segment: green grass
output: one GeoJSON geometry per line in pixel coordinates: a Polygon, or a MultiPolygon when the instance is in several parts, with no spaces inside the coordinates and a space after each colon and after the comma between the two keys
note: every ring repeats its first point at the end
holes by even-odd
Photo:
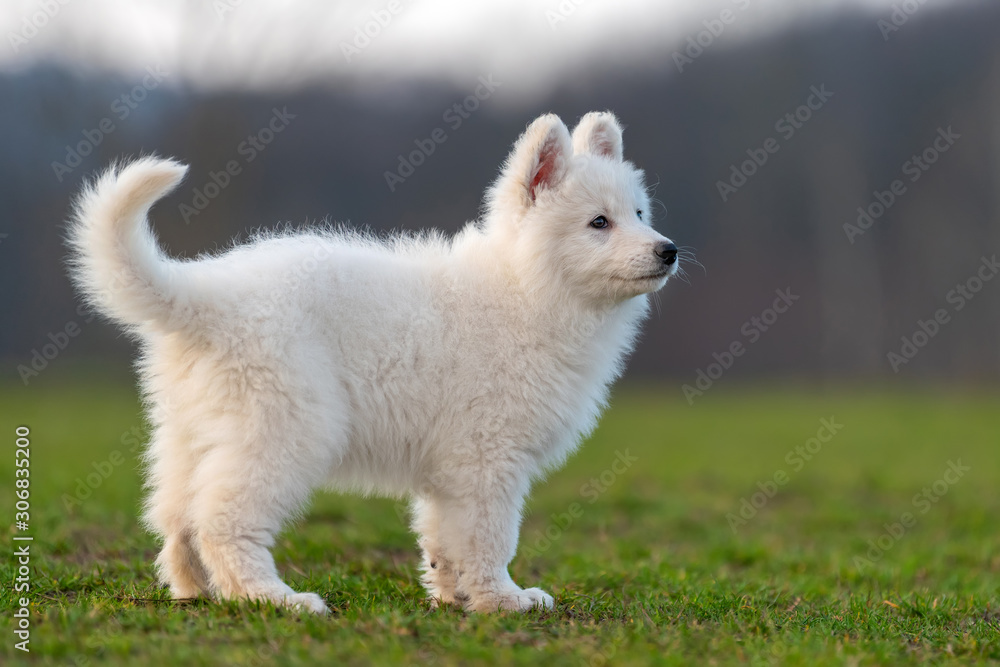
{"type": "Polygon", "coordinates": [[[427,605],[418,582],[416,547],[395,502],[319,493],[307,517],[278,538],[277,566],[294,589],[320,592],[334,611],[330,618],[309,617],[257,603],[173,602],[152,580],[156,544],[135,522],[141,485],[127,433],[142,424],[133,390],[121,383],[39,378],[29,390],[18,384],[0,387],[4,452],[0,465],[0,492],[6,516],[13,514],[13,425],[28,424],[32,430],[32,652],[27,656],[13,649],[13,528],[4,528],[1,663],[160,665],[432,664],[517,663],[562,665],[697,664],[962,664],[1000,661],[1000,395],[988,391],[843,390],[824,392],[778,388],[715,389],[690,408],[676,387],[621,390],[596,433],[569,463],[534,491],[512,575],[523,586],[542,586],[557,598],[555,611],[482,616],[427,605]],[[790,478],[745,525],[732,529],[727,517],[780,469],[790,478]],[[67,510],[62,499],[117,449],[124,458],[83,502],[67,510]],[[829,416],[844,427],[798,470],[784,458],[806,442],[829,416]],[[970,469],[923,513],[912,497],[936,481],[958,459],[970,469]],[[859,560],[905,511],[916,522],[871,562],[859,560]],[[627,453],[635,462],[614,472],[617,452],[627,453]]]}

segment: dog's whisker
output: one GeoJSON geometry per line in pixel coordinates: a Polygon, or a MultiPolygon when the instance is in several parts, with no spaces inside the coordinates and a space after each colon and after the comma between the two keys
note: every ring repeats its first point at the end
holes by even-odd
{"type": "Polygon", "coordinates": [[[650,201],[654,206],[658,205],[659,207],[663,209],[663,217],[665,218],[669,215],[668,210],[665,204],[659,199],[654,197],[650,197],[650,201]]]}
{"type": "Polygon", "coordinates": [[[701,268],[707,276],[707,270],[702,263],[695,258],[694,250],[687,246],[678,246],[678,261],[683,263],[697,266],[701,268]]]}

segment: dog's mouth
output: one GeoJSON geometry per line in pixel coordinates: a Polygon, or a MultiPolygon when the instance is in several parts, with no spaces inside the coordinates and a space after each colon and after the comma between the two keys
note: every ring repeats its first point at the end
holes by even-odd
{"type": "Polygon", "coordinates": [[[653,273],[636,276],[624,277],[616,276],[617,279],[627,282],[649,282],[658,281],[669,276],[673,273],[673,265],[653,273]]]}

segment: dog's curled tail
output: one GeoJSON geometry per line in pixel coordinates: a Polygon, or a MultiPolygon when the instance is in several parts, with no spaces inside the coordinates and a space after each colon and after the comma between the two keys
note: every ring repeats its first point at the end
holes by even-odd
{"type": "Polygon", "coordinates": [[[161,251],[147,221],[147,214],[153,203],[174,189],[185,176],[188,167],[175,161],[153,157],[144,157],[131,162],[112,166],[84,189],[76,203],[69,225],[70,268],[73,279],[91,306],[101,313],[132,328],[151,321],[166,324],[183,314],[187,291],[181,263],[166,257],[161,251]]]}

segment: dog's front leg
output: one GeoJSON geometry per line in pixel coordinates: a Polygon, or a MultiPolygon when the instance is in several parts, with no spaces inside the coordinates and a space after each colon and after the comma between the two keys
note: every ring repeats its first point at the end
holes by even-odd
{"type": "Polygon", "coordinates": [[[526,491],[524,475],[512,470],[480,469],[463,473],[463,484],[457,485],[447,499],[441,500],[442,516],[440,536],[446,553],[454,559],[454,566],[458,571],[455,599],[471,611],[492,612],[499,610],[525,611],[534,607],[553,608],[553,597],[538,588],[521,589],[511,578],[507,569],[516,552],[521,512],[526,491]]]}

